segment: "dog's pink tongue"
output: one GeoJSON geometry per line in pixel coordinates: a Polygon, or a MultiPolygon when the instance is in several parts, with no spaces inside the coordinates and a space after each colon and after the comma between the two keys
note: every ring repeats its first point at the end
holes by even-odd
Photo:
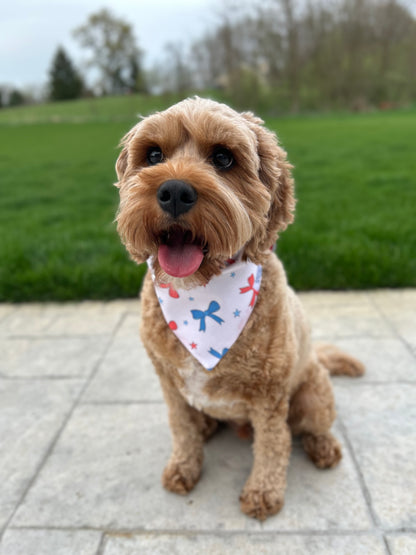
{"type": "Polygon", "coordinates": [[[163,270],[169,275],[175,277],[186,277],[197,271],[203,260],[203,254],[201,246],[191,243],[187,243],[183,233],[177,232],[171,236],[167,244],[160,245],[158,252],[158,260],[163,270]]]}

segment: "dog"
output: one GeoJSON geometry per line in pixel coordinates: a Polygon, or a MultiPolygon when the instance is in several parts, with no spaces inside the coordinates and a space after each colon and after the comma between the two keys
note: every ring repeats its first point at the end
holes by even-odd
{"type": "Polygon", "coordinates": [[[116,219],[118,232],[132,259],[138,263],[149,263],[141,294],[141,337],[159,378],[168,409],[173,444],[171,457],[162,475],[163,487],[172,492],[185,495],[195,486],[201,474],[204,441],[212,435],[221,421],[233,423],[243,436],[250,427],[253,431],[254,464],[240,497],[241,511],[260,520],[277,513],[283,505],[292,434],[299,435],[306,453],[318,468],[333,468],[341,459],[341,447],[330,430],[335,417],[334,399],[329,374],[361,375],[364,371],[362,363],[332,346],[311,344],[309,326],[300,302],[288,284],[283,266],[272,249],[280,233],[292,222],[295,205],[292,167],[275,134],[265,128],[263,121],[250,112],[238,113],[226,105],[211,100],[194,97],[182,101],[166,110],[144,118],[128,132],[121,142],[122,149],[116,163],[120,201],[116,219]]]}

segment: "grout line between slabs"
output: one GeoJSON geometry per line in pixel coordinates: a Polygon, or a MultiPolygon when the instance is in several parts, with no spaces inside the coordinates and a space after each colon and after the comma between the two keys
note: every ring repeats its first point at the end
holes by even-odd
{"type": "Polygon", "coordinates": [[[391,551],[389,543],[385,534],[383,534],[382,538],[388,555],[392,555],[392,551],[391,551]]]}
{"type": "Polygon", "coordinates": [[[7,381],[19,381],[23,382],[34,381],[62,381],[60,380],[68,381],[86,381],[88,378],[88,374],[87,376],[77,375],[42,375],[24,376],[20,375],[14,376],[4,375],[0,374],[0,378],[7,381]]]}
{"type": "Polygon", "coordinates": [[[102,531],[99,544],[96,551],[95,555],[103,555],[106,545],[106,533],[102,531]]]}
{"type": "Polygon", "coordinates": [[[391,338],[391,333],[368,333],[368,331],[361,333],[343,333],[335,335],[329,334],[320,334],[314,335],[314,325],[312,321],[311,325],[312,333],[312,343],[323,342],[327,343],[330,342],[334,342],[347,340],[364,339],[362,338],[374,339],[374,340],[391,338]]]}
{"type": "MultiPolygon", "coordinates": [[[[111,339],[111,333],[104,333],[100,334],[96,333],[60,334],[37,333],[39,334],[6,334],[1,336],[0,339],[11,341],[26,340],[38,341],[49,340],[55,340],[90,339],[111,339]]],[[[120,314],[120,317],[124,316],[124,314],[120,314]]]]}
{"type": "MultiPolygon", "coordinates": [[[[47,375],[37,374],[25,376],[26,375],[19,375],[11,376],[0,372],[0,380],[11,381],[87,381],[90,376],[69,374],[59,375],[47,375]]],[[[373,386],[412,385],[416,385],[416,377],[414,380],[404,379],[396,379],[378,380],[370,379],[351,382],[351,385],[348,381],[348,387],[352,387],[356,388],[369,385],[373,386]]],[[[127,399],[125,400],[119,400],[112,401],[100,400],[80,401],[84,404],[109,404],[113,403],[117,404],[124,403],[128,404],[137,403],[152,403],[165,402],[161,399],[127,399]]],[[[333,382],[331,382],[341,387],[347,387],[347,378],[337,376],[333,382]],[[340,381],[345,379],[345,381],[340,381]]]]}
{"type": "Polygon", "coordinates": [[[382,530],[380,522],[373,508],[370,491],[367,486],[361,469],[357,459],[345,425],[343,421],[338,414],[337,421],[343,435],[346,444],[351,456],[358,478],[359,484],[365,500],[372,521],[376,529],[384,533],[384,530],[382,530]]]}
{"type": "Polygon", "coordinates": [[[120,328],[126,316],[125,313],[121,313],[118,321],[114,327],[112,332],[109,336],[107,345],[96,362],[89,376],[85,381],[81,388],[79,393],[58,430],[54,436],[33,475],[16,504],[15,507],[10,516],[0,530],[0,544],[4,534],[15,515],[18,509],[24,501],[29,491],[33,486],[46,463],[73,414],[75,410],[78,406],[83,395],[87,388],[98,371],[99,368],[110,348],[117,332],[120,328]]]}
{"type": "Polygon", "coordinates": [[[86,406],[120,406],[127,405],[125,406],[136,405],[151,405],[153,404],[162,405],[166,402],[162,399],[158,399],[156,400],[115,400],[111,401],[105,400],[99,400],[95,401],[93,400],[81,401],[79,405],[86,406]]]}
{"type": "MultiPolygon", "coordinates": [[[[20,375],[12,376],[0,373],[0,380],[11,382],[49,381],[75,381],[84,382],[88,380],[90,376],[74,375],[40,375],[24,376],[20,375]]],[[[332,383],[340,387],[349,387],[358,388],[366,386],[382,386],[403,385],[416,386],[416,378],[413,380],[403,379],[391,380],[362,380],[353,382],[348,384],[337,377],[332,383]]],[[[153,403],[164,403],[163,399],[125,399],[121,400],[91,400],[81,401],[81,404],[118,404],[153,403]]],[[[93,368],[96,367],[94,363],[93,368]]]]}
{"type": "Polygon", "coordinates": [[[380,537],[380,531],[376,529],[359,530],[353,529],[330,529],[326,530],[314,529],[274,530],[268,529],[249,530],[245,528],[232,530],[214,529],[210,530],[204,529],[159,529],[127,528],[113,529],[88,526],[83,527],[47,526],[12,526],[7,529],[16,531],[27,530],[40,530],[74,532],[86,531],[99,532],[108,537],[113,536],[113,537],[129,535],[171,535],[175,536],[190,535],[212,536],[223,537],[230,537],[243,534],[257,536],[332,536],[369,536],[380,537]]]}
{"type": "MultiPolygon", "coordinates": [[[[330,382],[340,387],[350,388],[358,388],[366,386],[381,386],[404,385],[408,385],[412,386],[416,385],[416,378],[413,380],[400,379],[396,380],[384,380],[386,381],[378,380],[367,380],[355,381],[350,384],[345,381],[340,381],[338,376],[330,382]]],[[[341,377],[342,380],[347,380],[348,378],[341,377]]]]}

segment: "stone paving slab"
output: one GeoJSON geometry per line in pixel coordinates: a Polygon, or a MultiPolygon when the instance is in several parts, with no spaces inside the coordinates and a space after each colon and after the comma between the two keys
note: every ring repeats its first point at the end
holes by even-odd
{"type": "Polygon", "coordinates": [[[4,535],[3,540],[0,546],[0,555],[95,555],[99,548],[102,534],[100,532],[80,530],[76,531],[54,530],[42,530],[8,529],[4,535]]]}
{"type": "Polygon", "coordinates": [[[12,312],[15,310],[15,305],[7,303],[3,303],[5,304],[0,304],[0,322],[4,319],[12,312]]]}
{"type": "Polygon", "coordinates": [[[158,378],[139,338],[139,314],[128,313],[124,319],[115,336],[110,347],[101,363],[98,371],[84,395],[83,402],[109,402],[154,401],[162,401],[163,397],[158,378]]]}
{"type": "Polygon", "coordinates": [[[241,514],[237,498],[250,470],[252,458],[250,442],[238,439],[230,429],[223,430],[206,445],[202,479],[192,493],[182,498],[163,490],[159,479],[171,447],[167,415],[157,378],[138,337],[139,300],[54,304],[0,305],[0,554],[107,555],[134,553],[234,553],[337,554],[358,553],[398,555],[416,553],[416,481],[415,477],[416,427],[416,290],[319,293],[300,294],[311,320],[315,339],[332,341],[365,361],[368,373],[361,379],[334,378],[334,383],[339,417],[334,429],[343,446],[344,458],[339,468],[320,472],[308,461],[299,444],[295,441],[290,464],[285,506],[279,515],[260,523],[241,514]]]}
{"type": "Polygon", "coordinates": [[[317,307],[307,311],[312,328],[313,338],[320,340],[324,339],[329,340],[340,338],[359,337],[372,337],[377,338],[389,337],[391,334],[391,330],[388,324],[380,314],[376,308],[370,304],[352,304],[346,305],[317,307]]]}
{"type": "Polygon", "coordinates": [[[371,298],[375,305],[383,316],[390,324],[395,332],[399,336],[409,345],[416,355],[416,290],[390,290],[388,291],[379,291],[371,294],[371,298]]]}
{"type": "Polygon", "coordinates": [[[102,355],[109,341],[102,337],[89,336],[85,337],[53,337],[49,337],[25,338],[12,338],[0,339],[0,350],[2,357],[0,364],[0,376],[9,378],[48,377],[66,378],[71,377],[81,377],[89,375],[102,355]]]}
{"type": "Polygon", "coordinates": [[[12,308],[0,322],[0,332],[3,337],[24,336],[41,336],[47,333],[50,329],[55,321],[63,311],[67,310],[68,305],[64,304],[60,305],[47,303],[43,304],[35,303],[31,304],[7,305],[12,308]]]}
{"type": "Polygon", "coordinates": [[[4,305],[7,307],[5,316],[0,320],[0,334],[7,337],[20,336],[69,336],[110,335],[121,316],[128,310],[139,312],[139,300],[130,300],[128,301],[98,302],[86,301],[78,303],[68,303],[56,304],[52,303],[38,304],[4,305]]]}
{"type": "Polygon", "coordinates": [[[50,446],[71,408],[82,386],[82,382],[75,380],[50,381],[46,380],[23,380],[19,381],[5,380],[0,380],[0,530],[12,515],[21,498],[47,453],[50,446]]]}
{"type": "Polygon", "coordinates": [[[402,534],[404,535],[387,536],[387,541],[391,551],[392,555],[414,555],[416,552],[416,534],[411,535],[409,534],[402,534]]]}
{"type": "Polygon", "coordinates": [[[400,384],[376,385],[364,384],[359,387],[347,387],[335,385],[338,410],[354,450],[355,456],[370,496],[370,500],[376,519],[383,529],[416,529],[416,385],[400,384]]]}
{"type": "Polygon", "coordinates": [[[315,292],[299,294],[308,316],[312,329],[313,337],[318,340],[340,338],[363,337],[386,337],[391,334],[391,330],[369,294],[364,292],[315,292]]]}

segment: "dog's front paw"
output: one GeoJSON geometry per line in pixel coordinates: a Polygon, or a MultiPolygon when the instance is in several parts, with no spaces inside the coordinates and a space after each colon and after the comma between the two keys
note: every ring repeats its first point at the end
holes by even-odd
{"type": "Polygon", "coordinates": [[[284,502],[284,497],[282,493],[271,489],[266,489],[264,490],[259,488],[255,489],[245,487],[240,497],[240,506],[242,511],[247,515],[262,521],[268,517],[274,515],[280,511],[284,502]]]}
{"type": "Polygon", "coordinates": [[[185,495],[193,489],[200,476],[202,463],[198,461],[189,462],[189,461],[180,462],[170,461],[163,472],[162,479],[162,484],[165,489],[178,494],[185,495]]]}

